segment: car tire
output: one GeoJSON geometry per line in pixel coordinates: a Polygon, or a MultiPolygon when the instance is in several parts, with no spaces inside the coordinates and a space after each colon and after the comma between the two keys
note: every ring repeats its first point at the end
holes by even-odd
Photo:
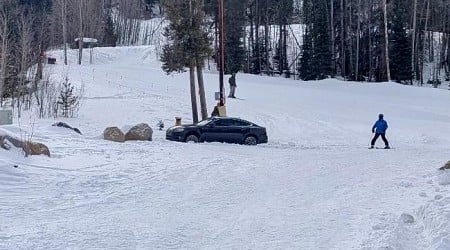
{"type": "Polygon", "coordinates": [[[185,140],[186,143],[195,143],[199,142],[199,140],[198,136],[194,134],[191,134],[187,136],[185,140]]]}
{"type": "Polygon", "coordinates": [[[244,144],[247,145],[257,145],[257,138],[254,136],[247,136],[244,140],[244,144]]]}

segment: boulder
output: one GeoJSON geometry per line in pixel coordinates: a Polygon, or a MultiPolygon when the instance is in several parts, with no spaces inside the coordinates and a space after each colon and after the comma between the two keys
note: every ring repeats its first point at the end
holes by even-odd
{"type": "Polygon", "coordinates": [[[6,142],[5,141],[5,137],[1,136],[0,137],[0,147],[6,150],[9,150],[10,148],[6,142]]]}
{"type": "Polygon", "coordinates": [[[438,169],[443,170],[449,169],[450,171],[450,161],[448,161],[445,165],[438,169]]]}
{"type": "Polygon", "coordinates": [[[25,142],[24,145],[23,149],[25,152],[26,156],[33,155],[47,155],[49,158],[50,156],[50,152],[48,147],[42,143],[34,142],[25,142]]]}
{"type": "Polygon", "coordinates": [[[3,135],[1,136],[0,137],[0,147],[6,150],[10,150],[13,146],[17,148],[22,148],[25,153],[26,156],[33,155],[46,155],[50,157],[50,153],[49,148],[45,145],[41,143],[29,141],[23,141],[13,136],[9,135],[3,135]]]}
{"type": "Polygon", "coordinates": [[[5,135],[2,139],[0,139],[3,143],[5,139],[6,140],[8,141],[13,145],[18,148],[22,148],[23,146],[23,142],[19,139],[9,135],[5,135]]]}
{"type": "Polygon", "coordinates": [[[103,135],[105,140],[107,140],[117,142],[124,142],[125,140],[125,136],[123,132],[117,127],[109,127],[105,129],[103,135]]]}
{"type": "Polygon", "coordinates": [[[141,123],[134,126],[127,132],[125,136],[125,140],[133,140],[148,141],[152,141],[152,137],[153,131],[151,127],[147,124],[145,123],[141,123]]]}

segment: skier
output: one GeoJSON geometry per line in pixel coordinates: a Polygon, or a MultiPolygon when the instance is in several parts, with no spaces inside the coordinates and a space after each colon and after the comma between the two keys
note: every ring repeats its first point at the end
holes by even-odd
{"type": "Polygon", "coordinates": [[[229,79],[230,90],[229,95],[228,97],[231,98],[236,98],[235,95],[235,90],[237,86],[236,83],[236,73],[233,72],[231,77],[229,79]]]}
{"type": "Polygon", "coordinates": [[[379,114],[379,118],[375,123],[372,128],[372,133],[375,133],[375,135],[372,140],[371,143],[371,149],[374,148],[375,143],[379,136],[381,136],[385,144],[385,149],[389,149],[390,148],[389,143],[386,138],[385,134],[388,127],[388,126],[387,122],[383,119],[384,117],[384,115],[383,114],[379,114]]]}

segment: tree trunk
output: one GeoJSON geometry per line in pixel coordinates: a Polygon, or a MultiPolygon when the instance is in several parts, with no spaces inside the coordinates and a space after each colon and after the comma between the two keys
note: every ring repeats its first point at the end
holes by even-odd
{"type": "Polygon", "coordinates": [[[361,26],[360,28],[361,18],[361,0],[358,0],[358,5],[357,16],[358,14],[357,23],[357,32],[356,51],[356,55],[355,76],[355,80],[358,81],[359,81],[359,62],[360,44],[360,32],[361,26]]]}
{"type": "Polygon", "coordinates": [[[256,0],[256,28],[255,32],[256,32],[255,38],[256,46],[257,72],[254,73],[260,74],[261,72],[261,53],[259,37],[260,18],[259,5],[259,0],[256,0]]]}
{"type": "Polygon", "coordinates": [[[368,30],[369,48],[369,81],[370,83],[373,79],[373,56],[373,49],[372,32],[371,25],[372,27],[373,9],[373,4],[372,0],[370,0],[369,6],[370,4],[369,13],[369,19],[368,30]]]}
{"type": "Polygon", "coordinates": [[[341,18],[341,23],[340,32],[341,38],[340,36],[341,49],[341,53],[340,57],[341,61],[341,75],[344,79],[344,81],[346,76],[345,57],[345,45],[344,41],[345,31],[344,21],[345,17],[344,8],[344,0],[341,0],[340,4],[341,18]]]}
{"type": "Polygon", "coordinates": [[[352,78],[354,75],[353,54],[354,50],[353,45],[353,29],[352,31],[353,25],[353,20],[352,16],[353,12],[352,5],[352,1],[350,0],[346,0],[348,1],[347,3],[348,5],[346,9],[347,9],[348,13],[348,25],[346,25],[347,29],[346,35],[347,33],[348,37],[348,45],[347,43],[349,54],[349,74],[352,78]]]}
{"type": "Polygon", "coordinates": [[[270,75],[272,75],[272,73],[270,69],[269,56],[269,16],[269,12],[268,14],[269,8],[268,9],[269,3],[269,2],[270,1],[266,0],[265,5],[266,9],[265,14],[265,25],[264,29],[265,35],[264,33],[265,53],[265,57],[267,74],[270,75]]]}
{"type": "Polygon", "coordinates": [[[331,4],[330,11],[330,18],[331,22],[330,26],[331,34],[331,47],[332,59],[333,75],[336,74],[336,64],[335,45],[335,39],[334,20],[334,0],[330,0],[331,4]]]}
{"type": "Polygon", "coordinates": [[[82,62],[83,44],[83,7],[83,1],[85,0],[80,0],[79,11],[80,24],[79,31],[79,38],[78,42],[79,50],[78,64],[82,65],[81,64],[82,62]]]}
{"type": "Polygon", "coordinates": [[[412,50],[411,65],[413,77],[413,81],[417,79],[416,73],[415,62],[415,54],[416,36],[417,17],[417,0],[414,0],[413,14],[413,18],[412,37],[412,47],[411,52],[412,50]]]}
{"type": "Polygon", "coordinates": [[[283,54],[283,68],[285,72],[286,72],[285,77],[290,77],[289,72],[289,68],[285,68],[288,67],[287,47],[287,24],[283,24],[283,48],[282,46],[283,54]]]}
{"type": "MultiPolygon", "coordinates": [[[[254,17],[253,8],[250,8],[250,27],[249,46],[249,51],[254,52],[255,45],[254,26],[254,17]]],[[[246,72],[255,73],[253,69],[251,69],[252,59],[254,56],[254,54],[249,52],[248,61],[248,71],[246,72]]]]}
{"type": "Polygon", "coordinates": [[[204,120],[208,118],[207,105],[206,101],[204,83],[203,74],[202,70],[201,63],[197,61],[196,64],[197,70],[197,74],[199,90],[200,101],[201,113],[202,120],[204,120]]]}
{"type": "Polygon", "coordinates": [[[3,100],[4,88],[6,81],[7,58],[9,53],[9,45],[8,41],[10,32],[8,28],[8,13],[2,9],[0,13],[0,21],[2,21],[2,26],[0,32],[1,45],[0,50],[0,59],[1,57],[0,66],[0,107],[3,106],[3,100]]]}
{"type": "Polygon", "coordinates": [[[195,74],[195,64],[193,60],[192,59],[189,67],[190,77],[190,82],[191,100],[193,120],[193,124],[198,123],[198,113],[197,102],[196,93],[195,74]]]}
{"type": "Polygon", "coordinates": [[[383,5],[384,23],[384,27],[385,45],[385,61],[386,67],[387,81],[390,81],[391,79],[390,73],[389,58],[389,51],[388,46],[389,48],[388,35],[387,16],[387,11],[386,0],[383,0],[383,5]]]}
{"type": "Polygon", "coordinates": [[[68,64],[67,57],[67,9],[66,0],[63,0],[62,3],[62,22],[63,34],[64,52],[64,64],[66,65],[68,64]]]}
{"type": "MultiPolygon", "coordinates": [[[[430,5],[430,1],[428,0],[427,3],[426,15],[424,32],[423,38],[422,57],[421,63],[420,66],[421,66],[420,69],[421,76],[422,76],[420,80],[421,80],[421,84],[422,86],[424,82],[423,79],[424,64],[425,56],[425,52],[426,36],[428,28],[429,9],[430,5]]],[[[430,42],[432,41],[432,37],[429,41],[430,42]]],[[[430,49],[430,53],[431,55],[431,51],[430,49]]],[[[435,80],[434,78],[433,80],[435,80]]]]}

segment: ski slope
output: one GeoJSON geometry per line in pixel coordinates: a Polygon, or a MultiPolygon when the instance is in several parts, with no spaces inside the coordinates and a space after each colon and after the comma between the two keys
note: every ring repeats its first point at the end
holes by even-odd
{"type": "MultiPolygon", "coordinates": [[[[94,48],[94,63],[90,66],[87,52],[83,66],[76,65],[76,51],[70,51],[70,66],[63,66],[61,51],[49,52],[58,59],[58,64],[47,68],[55,80],[68,76],[72,83],[85,88],[78,118],[38,120],[32,114],[24,115],[12,125],[0,126],[0,133],[33,134],[33,139],[49,146],[53,157],[37,156],[24,158],[21,152],[0,150],[0,249],[450,249],[450,173],[436,170],[450,160],[450,90],[403,86],[392,83],[360,83],[331,80],[308,82],[241,74],[237,74],[237,99],[227,99],[227,111],[229,115],[249,120],[267,128],[270,143],[253,147],[218,143],[188,144],[165,141],[165,132],[155,129],[160,119],[169,127],[178,115],[185,123],[191,122],[189,74],[166,75],[162,70],[152,47],[94,48]],[[117,143],[106,141],[100,137],[107,126],[129,127],[142,122],[150,124],[154,128],[153,141],[117,143]],[[383,113],[389,124],[387,135],[394,150],[368,150],[372,126],[379,113],[383,113]],[[50,125],[57,121],[64,121],[81,130],[83,135],[50,125]]],[[[215,106],[214,93],[218,88],[218,74],[208,70],[205,74],[208,112],[215,106]]],[[[377,145],[383,146],[380,138],[377,145]]]]}

